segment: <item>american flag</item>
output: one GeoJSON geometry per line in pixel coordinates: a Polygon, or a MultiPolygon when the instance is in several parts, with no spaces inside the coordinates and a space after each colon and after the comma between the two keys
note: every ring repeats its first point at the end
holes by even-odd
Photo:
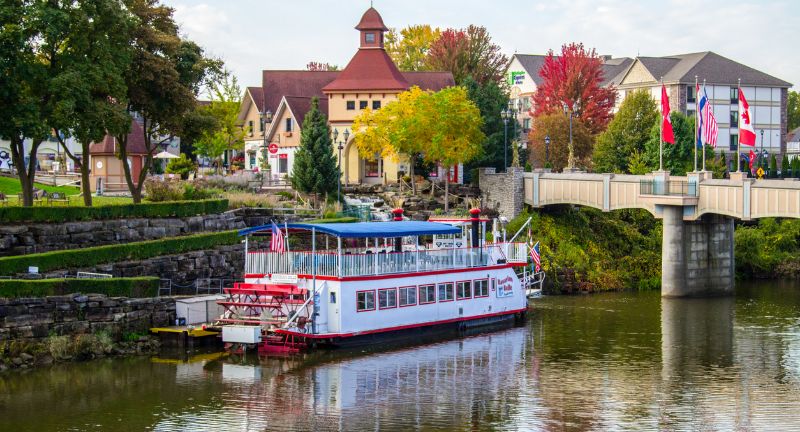
{"type": "Polygon", "coordinates": [[[272,230],[272,237],[270,245],[270,250],[274,252],[285,252],[285,240],[282,232],[276,224],[272,220],[271,224],[272,224],[271,232],[272,230]]]}
{"type": "MultiPolygon", "coordinates": [[[[703,128],[702,135],[703,133],[703,141],[708,145],[715,149],[718,136],[718,128],[716,120],[713,113],[713,108],[710,103],[706,103],[702,110],[701,115],[702,117],[701,124],[703,128]]],[[[708,100],[706,93],[705,86],[703,89],[704,97],[708,100]]]]}
{"type": "Polygon", "coordinates": [[[530,248],[530,254],[534,264],[535,272],[537,272],[541,271],[541,262],[539,248],[539,242],[537,242],[531,247],[530,248]]]}

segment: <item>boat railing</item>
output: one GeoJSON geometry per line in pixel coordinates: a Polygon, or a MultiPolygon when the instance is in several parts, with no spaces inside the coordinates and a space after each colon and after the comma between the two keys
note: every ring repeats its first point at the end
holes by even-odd
{"type": "Polygon", "coordinates": [[[347,277],[422,272],[487,266],[505,262],[523,262],[527,259],[522,244],[490,244],[482,247],[427,250],[382,253],[348,254],[339,255],[327,252],[315,253],[306,251],[296,252],[251,252],[246,255],[245,274],[301,274],[310,275],[314,273],[314,265],[316,261],[316,274],[321,276],[347,277]],[[511,253],[514,259],[507,258],[506,253],[511,253]],[[518,261],[521,254],[524,261],[518,261]]]}

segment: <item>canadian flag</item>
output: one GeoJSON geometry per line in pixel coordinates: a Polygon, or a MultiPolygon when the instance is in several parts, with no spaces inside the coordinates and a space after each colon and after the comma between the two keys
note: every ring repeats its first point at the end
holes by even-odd
{"type": "Polygon", "coordinates": [[[665,86],[662,84],[661,104],[662,124],[662,128],[661,137],[662,141],[673,144],[675,143],[674,134],[671,122],[670,115],[670,111],[669,100],[665,86]]]}
{"type": "Polygon", "coordinates": [[[752,123],[752,117],[749,105],[745,98],[744,94],[740,88],[738,89],[739,111],[739,144],[747,146],[755,146],[756,142],[756,135],[752,123]]]}

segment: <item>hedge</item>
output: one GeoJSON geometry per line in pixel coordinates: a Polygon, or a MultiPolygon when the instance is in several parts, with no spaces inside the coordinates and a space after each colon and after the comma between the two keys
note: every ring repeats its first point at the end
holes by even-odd
{"type": "Polygon", "coordinates": [[[94,293],[117,297],[154,297],[158,295],[159,279],[155,277],[135,277],[131,278],[83,279],[51,279],[29,280],[0,280],[0,297],[14,298],[19,297],[41,297],[55,295],[61,295],[73,293],[94,293]]]}
{"type": "Polygon", "coordinates": [[[142,217],[147,218],[180,217],[220,213],[228,210],[228,199],[210,199],[207,200],[159,202],[135,204],[112,204],[89,207],[75,206],[38,206],[30,207],[12,206],[0,207],[0,223],[23,222],[66,222],[71,221],[128,218],[142,217]]]}
{"type": "Polygon", "coordinates": [[[212,248],[219,245],[237,244],[240,240],[236,230],[213,233],[208,233],[122,244],[108,245],[76,249],[62,250],[17,256],[0,257],[0,275],[4,275],[27,272],[29,266],[37,266],[40,272],[72,268],[83,268],[101,264],[129,260],[143,260],[149,258],[212,248]]]}

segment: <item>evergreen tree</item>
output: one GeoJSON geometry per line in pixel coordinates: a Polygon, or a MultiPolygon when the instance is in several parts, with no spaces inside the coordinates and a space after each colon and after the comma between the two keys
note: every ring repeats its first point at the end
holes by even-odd
{"type": "Polygon", "coordinates": [[[772,154],[770,158],[769,165],[769,178],[777,178],[777,160],[775,154],[772,154]]]}
{"type": "Polygon", "coordinates": [[[317,196],[335,191],[340,178],[340,174],[334,154],[326,117],[319,109],[319,102],[317,97],[312,99],[311,107],[305,116],[302,127],[300,148],[296,151],[293,169],[291,175],[291,182],[294,189],[306,193],[312,193],[317,196]]]}
{"type": "Polygon", "coordinates": [[[790,165],[788,157],[785,153],[782,158],[781,165],[781,178],[786,178],[788,177],[788,173],[790,169],[790,165]]]}
{"type": "Polygon", "coordinates": [[[792,176],[795,178],[800,178],[800,158],[796,157],[791,161],[792,176]]]}

